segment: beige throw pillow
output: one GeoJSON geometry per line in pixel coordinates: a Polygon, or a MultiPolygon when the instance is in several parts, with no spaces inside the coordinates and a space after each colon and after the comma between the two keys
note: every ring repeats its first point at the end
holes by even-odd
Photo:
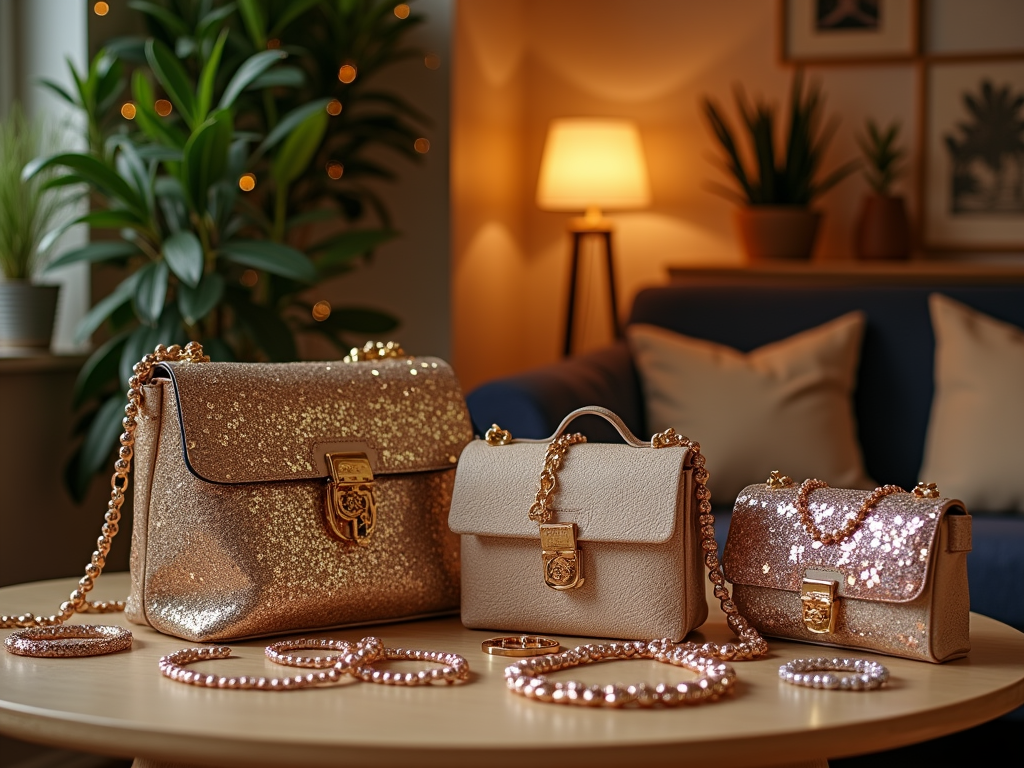
{"type": "Polygon", "coordinates": [[[854,388],[865,321],[862,313],[854,312],[793,336],[746,353],[713,342],[692,338],[650,325],[630,325],[628,337],[643,387],[649,429],[659,432],[670,427],[700,443],[707,458],[713,504],[730,506],[745,485],[765,480],[775,468],[799,481],[809,477],[822,479],[834,487],[872,488],[875,484],[867,477],[856,436],[851,397],[854,388]]]}
{"type": "Polygon", "coordinates": [[[962,499],[969,509],[980,511],[1024,511],[1024,330],[986,315],[940,294],[929,296],[931,318],[936,339],[935,362],[935,388],[920,479],[937,484],[942,495],[962,499]]]}

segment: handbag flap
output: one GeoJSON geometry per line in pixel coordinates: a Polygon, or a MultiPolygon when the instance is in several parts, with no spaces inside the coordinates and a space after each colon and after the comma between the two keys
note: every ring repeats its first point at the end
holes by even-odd
{"type": "MultiPolygon", "coordinates": [[[[947,513],[964,514],[962,502],[944,498],[920,498],[908,493],[888,495],[875,505],[851,536],[841,542],[828,545],[813,540],[803,526],[796,506],[797,486],[771,490],[763,483],[746,487],[736,499],[723,559],[724,574],[730,583],[799,592],[804,578],[824,578],[818,572],[840,575],[839,593],[848,598],[885,602],[908,602],[918,597],[925,587],[937,545],[939,524],[947,513]]],[[[848,519],[855,518],[868,491],[826,488],[812,492],[809,507],[816,525],[822,530],[842,528],[848,519]]]]}
{"type": "MultiPolygon", "coordinates": [[[[676,531],[678,506],[683,503],[688,481],[686,464],[690,450],[676,447],[655,449],[616,444],[588,443],[572,445],[565,454],[551,501],[555,514],[552,522],[576,522],[579,540],[586,541],[653,544],[668,541],[676,531]]],[[[495,537],[539,539],[538,523],[529,519],[528,512],[538,493],[540,475],[545,463],[546,442],[513,441],[505,446],[492,446],[478,439],[466,446],[459,460],[448,525],[454,533],[495,537]]]]}
{"type": "Polygon", "coordinates": [[[175,390],[187,466],[198,477],[209,482],[230,484],[327,478],[326,452],[362,451],[368,455],[374,475],[448,469],[453,467],[462,448],[472,439],[471,421],[453,370],[442,360],[427,357],[386,359],[366,362],[232,363],[176,363],[159,365],[157,373],[169,377],[175,390]]]}

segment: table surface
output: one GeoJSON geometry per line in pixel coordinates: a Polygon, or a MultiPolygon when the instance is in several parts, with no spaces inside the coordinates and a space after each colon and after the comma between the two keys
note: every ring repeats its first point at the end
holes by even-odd
{"type": "MultiPolygon", "coordinates": [[[[560,706],[527,700],[506,692],[501,674],[509,659],[481,654],[480,642],[495,633],[467,630],[454,617],[316,634],[354,640],[372,632],[391,646],[446,650],[463,654],[471,664],[472,681],[456,686],[402,687],[349,683],[335,687],[283,692],[201,689],[166,680],[157,673],[157,660],[164,654],[193,644],[127,623],[123,615],[78,616],[79,622],[128,625],[135,637],[133,650],[116,655],[74,659],[29,658],[0,653],[0,731],[22,739],[114,755],[213,765],[404,765],[520,765],[532,756],[548,761],[557,756],[600,766],[653,758],[694,765],[764,765],[872,752],[926,740],[988,721],[1024,703],[1024,634],[986,617],[972,614],[972,652],[967,658],[941,665],[856,653],[885,663],[893,678],[887,690],[849,693],[798,688],[778,681],[778,665],[793,658],[846,654],[842,651],[773,640],[769,659],[735,663],[739,680],[735,695],[705,706],[650,710],[615,710],[560,706]]],[[[555,674],[591,683],[678,682],[693,675],[683,670],[644,659],[595,664],[555,674]]],[[[71,590],[74,581],[66,579],[0,588],[0,613],[51,610],[71,590]]],[[[263,658],[264,641],[232,643],[237,658],[204,662],[194,668],[225,675],[278,675],[287,671],[263,658]]],[[[99,599],[123,596],[128,590],[128,574],[103,575],[93,595],[99,599]]],[[[724,643],[731,636],[715,607],[707,624],[692,635],[724,643]]],[[[417,666],[410,661],[390,665],[407,671],[417,666]]],[[[581,638],[560,638],[567,647],[577,646],[581,638]]]]}

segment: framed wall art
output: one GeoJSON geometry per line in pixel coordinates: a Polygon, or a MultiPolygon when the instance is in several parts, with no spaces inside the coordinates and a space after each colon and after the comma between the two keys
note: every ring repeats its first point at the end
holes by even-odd
{"type": "Polygon", "coordinates": [[[919,47],[919,21],[920,5],[918,0],[781,0],[781,48],[783,61],[794,63],[851,63],[909,61],[917,54],[919,47]]]}
{"type": "Polygon", "coordinates": [[[932,63],[928,68],[925,86],[924,153],[922,193],[922,239],[926,250],[1021,251],[1024,247],[1024,58],[1014,60],[932,63]]]}

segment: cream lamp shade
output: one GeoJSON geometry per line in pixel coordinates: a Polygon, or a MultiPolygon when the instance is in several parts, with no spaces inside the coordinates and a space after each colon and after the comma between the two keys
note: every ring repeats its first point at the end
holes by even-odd
{"type": "Polygon", "coordinates": [[[543,153],[537,192],[537,204],[541,209],[555,211],[588,211],[588,216],[599,215],[598,209],[632,209],[646,207],[651,200],[646,166],[638,129],[632,121],[621,119],[587,118],[564,118],[554,120],[550,125],[543,153]]]}

